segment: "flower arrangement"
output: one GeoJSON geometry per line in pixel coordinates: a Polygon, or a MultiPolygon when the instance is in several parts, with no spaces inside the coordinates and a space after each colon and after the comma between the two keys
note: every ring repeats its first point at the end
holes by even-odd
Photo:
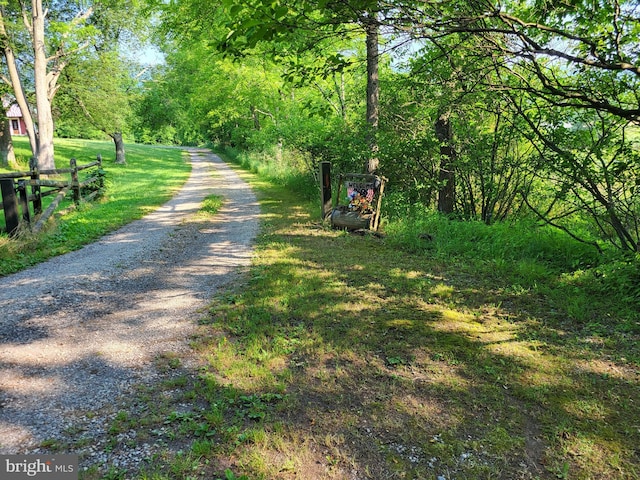
{"type": "Polygon", "coordinates": [[[369,200],[359,192],[355,190],[348,193],[349,202],[349,206],[350,210],[355,211],[361,214],[372,213],[372,209],[369,200]]]}

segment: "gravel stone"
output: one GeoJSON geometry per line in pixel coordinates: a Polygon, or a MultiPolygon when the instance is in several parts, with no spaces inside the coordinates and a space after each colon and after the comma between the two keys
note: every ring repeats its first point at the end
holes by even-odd
{"type": "Polygon", "coordinates": [[[119,468],[130,469],[149,458],[162,445],[145,443],[136,446],[132,432],[123,432],[122,442],[130,441],[132,448],[114,453],[105,448],[108,428],[121,408],[136,408],[126,403],[139,385],[154,385],[164,375],[154,367],[154,360],[160,354],[189,355],[188,341],[208,301],[218,290],[231,283],[251,263],[252,244],[258,230],[259,205],[249,186],[217,156],[203,149],[189,149],[192,171],[190,178],[174,198],[159,209],[88,246],[0,280],[0,454],[44,453],[43,441],[87,438],[81,453],[81,464],[109,463],[119,468]],[[210,222],[189,222],[206,195],[223,195],[225,202],[217,216],[210,222]]]}

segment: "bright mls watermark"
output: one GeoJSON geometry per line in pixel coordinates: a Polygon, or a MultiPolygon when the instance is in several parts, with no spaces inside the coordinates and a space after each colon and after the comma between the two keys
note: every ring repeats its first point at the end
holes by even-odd
{"type": "Polygon", "coordinates": [[[78,480],[78,455],[72,454],[48,455],[39,455],[0,455],[0,479],[5,480],[23,480],[28,479],[51,480],[78,480]]]}

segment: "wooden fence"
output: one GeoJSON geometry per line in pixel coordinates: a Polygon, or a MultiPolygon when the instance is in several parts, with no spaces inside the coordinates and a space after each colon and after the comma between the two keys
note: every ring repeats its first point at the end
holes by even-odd
{"type": "Polygon", "coordinates": [[[38,170],[36,160],[32,158],[29,166],[30,170],[21,172],[0,173],[0,187],[6,227],[6,231],[11,236],[16,234],[21,221],[26,222],[33,232],[37,232],[41,229],[66,195],[71,191],[76,205],[82,200],[88,201],[99,195],[104,186],[104,175],[101,156],[98,154],[96,161],[83,165],[78,166],[75,159],[70,159],[70,168],[66,169],[38,170]],[[57,194],[56,198],[50,203],[46,211],[42,212],[42,198],[53,194],[57,194]],[[69,180],[56,180],[42,179],[40,175],[69,175],[69,180]],[[94,168],[86,179],[80,181],[78,171],[94,168]],[[26,187],[30,187],[30,193],[26,187]]]}

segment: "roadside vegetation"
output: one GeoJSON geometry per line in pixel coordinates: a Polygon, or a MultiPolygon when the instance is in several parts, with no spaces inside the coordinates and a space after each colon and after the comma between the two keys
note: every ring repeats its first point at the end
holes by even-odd
{"type": "MultiPolygon", "coordinates": [[[[415,479],[634,479],[640,475],[639,374],[640,297],[637,264],[616,251],[601,253],[557,230],[526,221],[488,226],[481,222],[460,222],[424,211],[396,217],[387,209],[383,237],[355,235],[330,229],[320,221],[316,193],[291,187],[310,183],[306,174],[270,168],[249,155],[233,158],[258,193],[262,204],[262,224],[252,268],[234,288],[218,294],[204,314],[192,343],[199,367],[196,372],[171,353],[157,358],[157,368],[166,374],[164,382],[132,399],[138,414],[121,412],[110,427],[109,453],[115,458],[134,442],[160,445],[160,450],[137,472],[125,472],[115,464],[95,465],[80,475],[83,480],[136,478],[145,480],[184,479],[398,478],[415,479]]],[[[203,207],[203,214],[214,212],[221,199],[213,197],[203,207]]],[[[56,448],[74,452],[74,443],[56,448]]]]}
{"type": "MultiPolygon", "coordinates": [[[[113,143],[56,139],[56,164],[65,166],[72,155],[82,162],[103,153],[108,184],[102,200],[62,213],[41,236],[22,231],[16,240],[0,235],[0,276],[88,243],[164,203],[186,179],[189,168],[178,149],[128,146],[125,161],[122,139],[151,144],[212,145],[240,168],[261,196],[263,218],[253,266],[242,282],[213,300],[193,343],[202,368],[189,372],[179,357],[158,358],[158,366],[170,379],[156,390],[140,392],[141,420],[124,413],[114,420],[110,456],[126,450],[119,433],[162,449],[140,472],[121,472],[116,464],[96,465],[83,473],[83,479],[139,477],[148,480],[208,478],[535,479],[640,479],[639,365],[640,305],[640,61],[638,4],[633,1],[391,2],[212,2],[182,0],[135,7],[97,2],[52,6],[43,22],[14,22],[10,19],[35,18],[40,3],[8,2],[0,11],[7,99],[19,105],[32,146],[14,137],[19,164],[36,155],[41,168],[53,163],[52,137],[112,138],[113,143]],[[381,233],[358,236],[331,229],[321,222],[317,175],[319,162],[330,162],[335,181],[341,173],[367,173],[387,177],[381,233]],[[164,56],[161,65],[142,65],[128,55],[151,38],[164,56]]],[[[209,197],[200,213],[207,219],[225,199],[209,197]]],[[[0,144],[1,164],[12,163],[7,135],[0,144]]]]}
{"type": "MultiPolygon", "coordinates": [[[[190,166],[180,149],[169,147],[145,147],[133,145],[127,147],[127,165],[114,164],[112,141],[56,139],[56,164],[58,168],[68,168],[70,159],[75,157],[79,164],[90,163],[101,153],[106,177],[106,187],[104,196],[96,202],[82,203],[78,209],[70,208],[74,202],[67,197],[58,209],[63,214],[50,221],[42,234],[33,236],[25,226],[15,239],[9,239],[6,234],[0,234],[0,276],[12,273],[56,255],[74,250],[153,210],[171,198],[188,177],[190,166]]],[[[28,162],[31,155],[26,138],[14,137],[14,143],[19,170],[28,170],[28,162]]],[[[49,196],[42,200],[45,209],[54,196],[49,196]]],[[[4,214],[0,211],[0,221],[4,228],[4,214]]],[[[11,171],[15,169],[0,168],[0,172],[11,171]]]]}

